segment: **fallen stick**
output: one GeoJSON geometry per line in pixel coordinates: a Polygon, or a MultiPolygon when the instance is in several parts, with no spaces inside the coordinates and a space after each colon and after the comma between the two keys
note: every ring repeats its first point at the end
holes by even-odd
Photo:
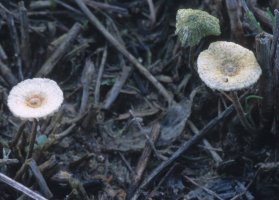
{"type": "Polygon", "coordinates": [[[19,160],[17,159],[0,159],[0,166],[9,165],[14,164],[18,164],[19,162],[19,160]]]}
{"type": "Polygon", "coordinates": [[[271,50],[270,50],[272,39],[272,35],[270,35],[266,33],[261,33],[256,36],[256,51],[257,59],[262,69],[262,72],[260,88],[260,94],[263,98],[261,103],[261,107],[260,114],[261,114],[260,121],[262,125],[263,129],[263,133],[271,133],[270,130],[272,129],[274,117],[275,112],[274,111],[275,98],[274,85],[273,69],[272,68],[270,56],[271,50]]]}
{"type": "Polygon", "coordinates": [[[244,35],[243,26],[241,20],[241,6],[237,0],[226,0],[225,3],[226,1],[227,12],[229,17],[231,30],[231,33],[233,36],[237,41],[245,44],[246,43],[244,35]]]}
{"type": "Polygon", "coordinates": [[[49,199],[50,199],[54,196],[53,195],[48,186],[41,172],[38,167],[36,162],[34,161],[36,160],[31,159],[28,163],[28,164],[30,168],[33,173],[33,175],[35,178],[38,184],[43,195],[47,197],[49,199]]]}
{"type": "Polygon", "coordinates": [[[195,135],[189,140],[184,142],[178,150],[175,153],[174,152],[170,158],[164,161],[152,171],[150,175],[145,179],[139,188],[140,190],[144,188],[150,184],[153,180],[167,168],[172,164],[182,155],[193,146],[199,142],[208,134],[210,130],[223,120],[229,116],[234,110],[233,106],[232,105],[228,107],[222,113],[210,121],[199,133],[195,135]]]}
{"type": "Polygon", "coordinates": [[[85,62],[85,64],[81,77],[81,82],[83,90],[82,93],[81,103],[79,112],[80,114],[84,113],[87,107],[88,103],[89,95],[89,91],[90,85],[92,82],[93,76],[95,71],[95,67],[94,63],[89,59],[91,58],[87,58],[85,62]]]}
{"type": "Polygon", "coordinates": [[[279,99],[279,91],[278,93],[279,85],[279,57],[278,59],[279,53],[279,47],[278,43],[279,35],[279,12],[277,9],[274,11],[275,17],[275,26],[273,32],[273,38],[272,43],[270,56],[272,68],[273,75],[273,79],[274,85],[273,92],[275,93],[274,110],[274,116],[275,114],[274,121],[274,134],[277,138],[278,140],[278,132],[279,132],[278,128],[279,120],[277,116],[276,118],[276,115],[279,111],[278,101],[279,99]]]}
{"type": "Polygon", "coordinates": [[[147,0],[148,6],[149,6],[150,16],[149,15],[150,21],[150,26],[153,27],[155,25],[156,21],[156,13],[153,1],[151,0],[147,0]]]}
{"type": "Polygon", "coordinates": [[[29,20],[27,14],[27,9],[26,9],[23,1],[22,1],[18,3],[19,7],[19,11],[20,29],[21,41],[20,46],[22,59],[25,69],[30,69],[31,61],[31,50],[30,46],[29,27],[29,20]]]}
{"type": "Polygon", "coordinates": [[[225,200],[221,197],[215,192],[211,190],[206,187],[199,184],[191,178],[185,175],[184,174],[184,178],[195,186],[200,188],[210,195],[214,196],[216,199],[221,200],[225,200]]]}
{"type": "Polygon", "coordinates": [[[116,80],[113,86],[110,90],[108,94],[106,96],[102,109],[107,110],[109,110],[114,102],[118,96],[123,86],[127,80],[129,76],[131,71],[132,71],[131,67],[127,66],[123,66],[121,74],[116,80]]]}
{"type": "Polygon", "coordinates": [[[20,80],[22,80],[24,79],[22,67],[22,60],[21,58],[20,47],[18,35],[13,15],[10,14],[6,12],[6,20],[8,27],[10,35],[10,37],[12,42],[15,64],[18,70],[18,75],[20,80]]]}
{"type": "Polygon", "coordinates": [[[1,173],[0,174],[0,181],[5,183],[17,190],[20,191],[25,194],[31,198],[35,200],[47,200],[47,199],[37,193],[34,192],[20,183],[17,182],[5,175],[1,173]]]}
{"type": "Polygon", "coordinates": [[[101,80],[103,75],[105,65],[107,58],[107,44],[104,49],[103,56],[102,54],[102,59],[100,65],[97,78],[96,83],[94,94],[94,105],[97,107],[99,103],[100,97],[101,80]]]}
{"type": "Polygon", "coordinates": [[[22,134],[26,124],[26,121],[23,121],[19,126],[18,130],[15,136],[11,142],[9,142],[9,146],[11,149],[15,147],[17,144],[22,134]]]}
{"type": "MultiPolygon", "coordinates": [[[[145,147],[138,161],[136,169],[136,172],[133,178],[133,182],[129,187],[126,199],[127,200],[133,199],[134,193],[138,186],[139,186],[141,179],[142,181],[143,174],[146,168],[147,164],[150,159],[151,154],[153,150],[152,146],[151,146],[149,141],[147,140],[145,144],[145,147]]],[[[160,124],[158,123],[152,127],[151,134],[151,142],[156,143],[157,139],[159,138],[160,130],[160,124]]]]}
{"type": "Polygon", "coordinates": [[[8,58],[6,53],[3,48],[1,44],[0,45],[0,58],[1,60],[5,60],[5,62],[8,58]]]}
{"type": "Polygon", "coordinates": [[[9,85],[9,86],[13,86],[17,84],[18,82],[17,78],[16,78],[12,72],[9,67],[0,60],[0,73],[4,79],[9,85]]]}
{"type": "MultiPolygon", "coordinates": [[[[223,160],[220,156],[214,149],[210,143],[207,141],[209,140],[203,139],[203,141],[202,141],[205,147],[205,151],[206,149],[210,154],[216,163],[217,165],[223,161],[223,160]]],[[[191,120],[188,120],[187,123],[192,131],[195,135],[199,134],[200,131],[198,129],[195,125],[191,120]]]]}

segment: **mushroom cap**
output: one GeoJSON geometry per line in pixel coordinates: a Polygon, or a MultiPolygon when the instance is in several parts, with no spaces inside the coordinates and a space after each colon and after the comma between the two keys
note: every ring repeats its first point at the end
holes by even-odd
{"type": "Polygon", "coordinates": [[[182,45],[184,45],[192,47],[198,44],[202,38],[203,38],[210,35],[216,35],[216,36],[221,34],[219,22],[219,19],[202,10],[190,9],[180,9],[177,11],[176,20],[176,29],[175,33],[177,34],[180,41],[181,41],[182,45]]]}
{"type": "Polygon", "coordinates": [[[219,41],[210,44],[209,48],[200,53],[198,57],[197,62],[198,73],[200,77],[205,83],[209,88],[223,91],[227,91],[240,90],[248,87],[256,83],[260,76],[262,71],[252,51],[232,42],[219,41]]]}
{"type": "Polygon", "coordinates": [[[10,110],[15,116],[20,118],[24,120],[30,120],[42,118],[46,118],[47,116],[51,115],[57,111],[60,107],[63,101],[63,93],[62,91],[55,81],[45,78],[34,78],[32,79],[27,79],[19,83],[13,87],[9,94],[8,99],[8,106],[10,110]]]}

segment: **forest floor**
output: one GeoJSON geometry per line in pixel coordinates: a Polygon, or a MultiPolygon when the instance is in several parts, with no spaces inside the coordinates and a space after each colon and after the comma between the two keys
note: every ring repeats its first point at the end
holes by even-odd
{"type": "Polygon", "coordinates": [[[104,1],[82,0],[44,0],[8,1],[0,0],[0,94],[1,101],[0,130],[0,148],[2,152],[0,158],[0,200],[29,199],[105,200],[114,199],[121,200],[152,199],[177,200],[181,199],[194,200],[274,200],[279,199],[278,122],[277,115],[279,64],[277,43],[279,30],[279,14],[272,11],[279,7],[277,1],[213,0],[194,1],[172,0],[110,0],[104,1]],[[230,100],[223,93],[211,90],[201,80],[197,72],[197,58],[200,52],[208,48],[209,44],[216,41],[232,41],[254,52],[263,70],[262,79],[251,88],[237,92],[249,120],[258,128],[257,134],[246,131],[240,122],[230,100]],[[32,157],[26,159],[32,127],[32,121],[24,121],[14,116],[7,107],[7,99],[11,88],[21,81],[36,77],[45,77],[56,81],[64,93],[64,101],[59,111],[52,116],[45,119],[40,119],[36,131],[36,141],[32,157]],[[220,36],[207,36],[191,48],[181,44],[175,32],[177,10],[187,8],[203,10],[219,19],[221,30],[220,36]],[[11,187],[5,176],[12,178],[11,187]]]}

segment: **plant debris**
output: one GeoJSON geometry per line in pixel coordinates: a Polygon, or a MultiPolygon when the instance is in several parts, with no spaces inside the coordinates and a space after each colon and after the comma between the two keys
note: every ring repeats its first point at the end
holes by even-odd
{"type": "MultiPolygon", "coordinates": [[[[278,199],[279,189],[278,173],[279,81],[279,14],[277,1],[226,0],[182,1],[152,0],[115,0],[103,1],[81,0],[15,0],[13,1],[0,1],[0,130],[0,199],[7,200],[21,199],[86,200],[104,199],[129,200],[152,199],[231,200],[278,199]],[[254,54],[262,72],[260,80],[238,92],[237,97],[207,88],[199,77],[197,63],[198,55],[213,44],[220,41],[231,42],[244,47],[254,54]],[[53,115],[32,124],[17,118],[9,111],[7,103],[8,95],[13,87],[25,79],[46,78],[56,81],[63,92],[64,101],[59,110],[53,115]],[[176,17],[182,11],[197,12],[203,15],[204,21],[186,20],[182,14],[176,17]],[[177,24],[182,25],[182,32],[176,29],[177,24]],[[232,104],[237,100],[237,112],[232,104]],[[247,129],[242,124],[249,124],[251,128],[247,129]],[[184,24],[177,23],[178,17],[184,24]]],[[[221,50],[217,58],[224,56],[221,50]]],[[[229,67],[229,76],[233,73],[229,67]]],[[[240,62],[235,58],[234,63],[240,62]]]]}

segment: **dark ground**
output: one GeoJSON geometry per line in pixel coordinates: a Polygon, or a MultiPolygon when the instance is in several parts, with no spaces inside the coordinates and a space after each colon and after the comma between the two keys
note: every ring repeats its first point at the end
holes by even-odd
{"type": "MultiPolygon", "coordinates": [[[[271,46],[272,36],[265,34],[255,36],[263,31],[270,34],[275,21],[273,10],[279,6],[277,1],[206,0],[180,0],[110,0],[106,1],[78,0],[64,0],[26,1],[20,4],[16,1],[0,0],[0,87],[1,97],[0,146],[3,153],[0,160],[0,172],[46,197],[53,199],[165,199],[209,200],[214,199],[271,200],[279,199],[278,127],[278,82],[277,37],[275,33],[271,46]],[[260,64],[263,63],[263,79],[253,88],[241,92],[244,108],[257,126],[262,126],[257,135],[246,132],[239,122],[230,102],[218,92],[208,89],[201,81],[196,72],[196,59],[201,50],[206,49],[211,42],[220,40],[233,41],[255,52],[260,64]],[[7,96],[11,87],[21,80],[35,76],[52,78],[60,85],[64,93],[65,100],[59,112],[50,118],[41,121],[37,135],[37,142],[32,159],[25,160],[27,140],[31,130],[31,123],[27,122],[19,141],[15,145],[11,144],[22,122],[13,116],[7,108],[7,96]],[[221,35],[205,37],[196,47],[182,47],[174,33],[176,11],[180,8],[190,8],[204,10],[220,19],[221,35]],[[155,87],[149,77],[154,77],[162,84],[163,88],[155,87]],[[267,49],[260,45],[256,38],[268,41],[267,49]],[[84,2],[91,12],[86,13],[80,2],[84,2]],[[259,24],[247,17],[247,13],[254,15],[259,24]],[[177,104],[168,102],[168,97],[172,98],[177,104]],[[256,94],[264,99],[255,98],[256,94]],[[162,89],[168,91],[167,96],[162,89]]],[[[2,181],[0,187],[0,200],[29,199],[2,181]]],[[[278,24],[273,30],[279,30],[278,24]]]]}

